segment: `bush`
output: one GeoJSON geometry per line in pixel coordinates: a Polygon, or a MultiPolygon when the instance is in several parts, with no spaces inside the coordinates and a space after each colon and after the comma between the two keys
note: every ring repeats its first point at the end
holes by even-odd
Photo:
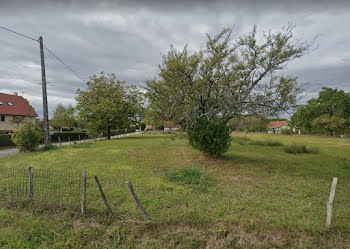
{"type": "Polygon", "coordinates": [[[292,133],[290,129],[282,129],[281,132],[281,134],[286,135],[291,135],[291,133],[292,133]]]}
{"type": "Polygon", "coordinates": [[[13,142],[21,152],[32,151],[36,150],[38,147],[43,138],[43,137],[42,133],[38,127],[37,123],[31,122],[29,122],[31,121],[23,123],[23,124],[19,129],[15,129],[11,137],[11,138],[13,142]]]}
{"type": "Polygon", "coordinates": [[[12,142],[11,138],[11,135],[7,134],[0,134],[0,147],[5,147],[12,146],[16,145],[12,142]]]}
{"type": "Polygon", "coordinates": [[[229,147],[231,142],[230,129],[223,120],[219,119],[213,120],[209,120],[206,118],[200,118],[188,131],[189,142],[194,148],[199,150],[205,154],[205,155],[213,157],[214,156],[216,157],[227,151],[229,147]]]}
{"type": "Polygon", "coordinates": [[[178,182],[183,184],[192,185],[199,185],[203,186],[207,185],[209,181],[209,177],[201,172],[200,169],[196,168],[184,168],[184,169],[173,171],[166,174],[166,177],[169,181],[174,182],[178,182]]]}
{"type": "Polygon", "coordinates": [[[88,138],[88,134],[86,132],[82,132],[78,131],[80,132],[55,132],[51,137],[51,141],[54,142],[59,142],[58,136],[59,138],[60,136],[61,142],[69,141],[70,138],[70,141],[79,140],[79,136],[80,134],[80,139],[86,139],[88,138]]]}
{"type": "Polygon", "coordinates": [[[304,144],[299,144],[293,143],[293,144],[285,146],[284,148],[285,152],[294,154],[309,153],[313,154],[317,154],[319,153],[319,149],[315,147],[311,148],[309,148],[304,144]]]}

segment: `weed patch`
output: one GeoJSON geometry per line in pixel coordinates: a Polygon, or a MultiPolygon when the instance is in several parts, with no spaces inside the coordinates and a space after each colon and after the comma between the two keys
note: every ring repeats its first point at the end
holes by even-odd
{"type": "Polygon", "coordinates": [[[208,185],[210,181],[209,176],[201,172],[200,169],[196,168],[183,168],[183,169],[172,171],[167,173],[166,176],[167,180],[171,181],[172,182],[176,182],[188,185],[204,186],[208,185]]]}
{"type": "Polygon", "coordinates": [[[265,139],[267,140],[254,140],[249,143],[253,145],[266,146],[283,146],[283,144],[281,142],[269,139],[265,139]]]}
{"type": "Polygon", "coordinates": [[[293,143],[289,145],[286,145],[284,148],[285,152],[293,154],[300,154],[304,153],[311,154],[317,154],[319,153],[319,149],[315,147],[308,147],[304,144],[301,144],[293,143]]]}

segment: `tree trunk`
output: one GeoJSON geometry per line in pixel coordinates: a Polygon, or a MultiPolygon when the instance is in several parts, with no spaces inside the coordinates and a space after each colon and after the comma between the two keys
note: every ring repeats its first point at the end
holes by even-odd
{"type": "Polygon", "coordinates": [[[111,130],[109,124],[107,127],[107,139],[111,139],[111,130]]]}

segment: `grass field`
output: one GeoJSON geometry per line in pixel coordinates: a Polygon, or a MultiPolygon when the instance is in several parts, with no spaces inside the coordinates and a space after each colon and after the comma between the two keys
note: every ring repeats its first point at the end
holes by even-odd
{"type": "Polygon", "coordinates": [[[69,146],[47,151],[18,155],[0,159],[0,167],[25,168],[32,166],[36,169],[51,169],[80,173],[86,168],[88,176],[88,189],[87,216],[81,216],[78,210],[69,210],[22,207],[5,207],[0,209],[0,248],[266,248],[350,248],[350,140],[329,137],[266,135],[258,134],[233,134],[233,141],[229,151],[220,159],[207,159],[189,146],[186,139],[172,139],[171,135],[154,135],[135,136],[116,140],[69,146]],[[319,154],[289,154],[277,143],[264,143],[268,138],[285,145],[295,142],[318,148],[319,154]],[[332,225],[329,230],[325,228],[326,214],[326,206],[333,176],[338,176],[332,225]],[[125,185],[126,180],[131,180],[142,204],[153,220],[149,222],[143,220],[131,198],[125,185]],[[109,219],[105,216],[104,207],[92,178],[98,176],[115,215],[109,219]],[[242,140],[251,142],[236,143],[242,140]]]}

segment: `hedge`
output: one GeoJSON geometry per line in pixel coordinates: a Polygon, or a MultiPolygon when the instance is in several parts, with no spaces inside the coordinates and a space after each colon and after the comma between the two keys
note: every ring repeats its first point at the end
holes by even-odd
{"type": "Polygon", "coordinates": [[[11,138],[11,135],[9,134],[0,134],[0,147],[3,147],[14,146],[16,145],[12,142],[11,138]]]}
{"type": "Polygon", "coordinates": [[[59,142],[59,140],[58,138],[59,136],[62,142],[69,141],[70,138],[70,141],[75,141],[79,140],[79,136],[80,134],[80,139],[87,139],[89,138],[87,133],[85,132],[55,132],[51,137],[51,141],[54,142],[59,142]]]}

